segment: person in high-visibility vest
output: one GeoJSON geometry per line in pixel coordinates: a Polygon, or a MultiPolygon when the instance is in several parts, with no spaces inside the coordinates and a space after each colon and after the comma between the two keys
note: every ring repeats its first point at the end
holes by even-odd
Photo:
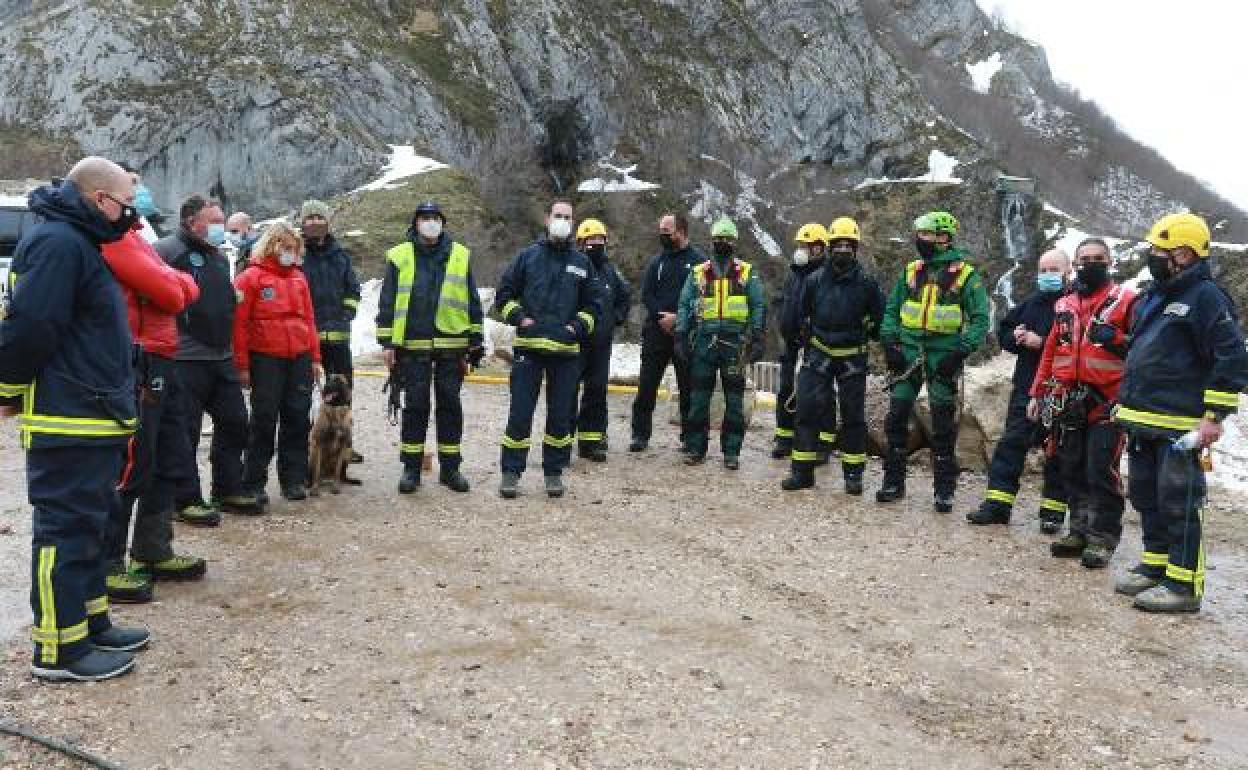
{"type": "Polygon", "coordinates": [[[958,231],[958,222],[949,212],[935,211],[922,215],[913,222],[919,259],[909,262],[889,297],[881,327],[881,341],[892,378],[890,405],[885,427],[889,446],[884,465],[884,481],[875,498],[882,504],[904,498],[909,422],[921,386],[926,382],[932,420],[934,509],[944,514],[952,511],[959,470],[955,452],[958,431],[956,393],[964,361],[983,344],[990,322],[990,300],[979,273],[953,241],[958,231]]]}
{"type": "Polygon", "coordinates": [[[682,289],[676,326],[676,343],[679,355],[690,360],[691,387],[684,461],[688,466],[704,463],[708,442],[710,401],[717,375],[722,380],[725,408],[721,432],[721,448],[725,469],[737,470],[745,430],[744,407],[745,366],[760,360],[763,351],[766,305],[762,283],[752,264],[735,256],[738,239],[738,229],[730,219],[721,218],[712,225],[713,257],[693,268],[682,289]]]}
{"type": "Polygon", "coordinates": [[[405,393],[399,452],[403,468],[397,491],[409,495],[419,487],[430,408],[430,387],[436,394],[436,424],[439,482],[457,492],[468,492],[471,486],[460,470],[463,421],[461,394],[464,377],[470,367],[479,364],[483,356],[483,312],[471,267],[469,249],[445,232],[446,217],[437,202],[424,202],[415,209],[407,240],[386,252],[387,266],[379,300],[376,332],[387,369],[398,367],[405,393]]]}

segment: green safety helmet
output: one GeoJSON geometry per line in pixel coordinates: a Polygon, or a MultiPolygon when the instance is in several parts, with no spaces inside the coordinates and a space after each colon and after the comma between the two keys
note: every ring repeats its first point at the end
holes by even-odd
{"type": "Polygon", "coordinates": [[[739,236],[737,227],[733,221],[727,217],[723,217],[714,222],[711,229],[711,238],[725,238],[738,239],[739,236]]]}
{"type": "Polygon", "coordinates": [[[957,219],[949,213],[944,211],[934,211],[923,214],[914,221],[913,228],[916,233],[922,231],[947,234],[951,238],[956,237],[959,225],[957,219]]]}

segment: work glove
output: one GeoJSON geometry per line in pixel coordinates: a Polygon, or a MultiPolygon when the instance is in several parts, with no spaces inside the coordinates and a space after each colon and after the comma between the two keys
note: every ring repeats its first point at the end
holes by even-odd
{"type": "Polygon", "coordinates": [[[884,346],[883,351],[887,367],[890,372],[895,375],[899,375],[903,373],[909,365],[901,346],[895,342],[884,346]]]}
{"type": "Polygon", "coordinates": [[[947,381],[952,381],[958,374],[968,354],[961,351],[952,351],[945,356],[936,367],[935,372],[936,376],[947,381]]]}

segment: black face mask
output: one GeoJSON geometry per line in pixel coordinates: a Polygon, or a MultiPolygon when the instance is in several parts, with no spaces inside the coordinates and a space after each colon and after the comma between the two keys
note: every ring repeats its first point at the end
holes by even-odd
{"type": "Polygon", "coordinates": [[[852,251],[844,251],[834,250],[830,252],[829,263],[832,270],[837,274],[842,274],[849,271],[856,263],[856,254],[852,251]]]}
{"type": "Polygon", "coordinates": [[[1175,272],[1172,268],[1169,255],[1158,255],[1150,254],[1148,257],[1148,267],[1154,282],[1159,285],[1167,282],[1173,277],[1175,272]]]}
{"type": "Polygon", "coordinates": [[[734,252],[734,244],[727,242],[717,242],[719,241],[713,243],[713,251],[716,256],[723,257],[730,257],[734,252]]]}
{"type": "Polygon", "coordinates": [[[1091,294],[1101,288],[1109,279],[1109,265],[1105,263],[1090,263],[1079,266],[1076,270],[1076,290],[1083,295],[1091,294]]]}
{"type": "Polygon", "coordinates": [[[676,244],[673,235],[666,233],[660,233],[659,238],[660,244],[664,251],[674,251],[676,248],[676,244]]]}
{"type": "Polygon", "coordinates": [[[137,209],[133,206],[129,205],[106,193],[107,197],[119,206],[120,210],[120,215],[118,219],[114,221],[110,221],[109,225],[114,228],[115,233],[122,235],[130,231],[139,220],[139,215],[137,209]]]}
{"type": "Polygon", "coordinates": [[[607,259],[606,244],[593,244],[585,246],[584,252],[593,260],[596,265],[600,265],[607,259]]]}
{"type": "Polygon", "coordinates": [[[925,260],[931,259],[940,252],[940,246],[936,242],[924,240],[920,238],[915,238],[915,247],[920,257],[925,260]]]}

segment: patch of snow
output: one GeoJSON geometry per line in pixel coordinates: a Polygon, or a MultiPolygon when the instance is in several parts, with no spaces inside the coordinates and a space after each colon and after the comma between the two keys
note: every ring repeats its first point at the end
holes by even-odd
{"type": "Polygon", "coordinates": [[[359,237],[363,236],[367,233],[362,230],[351,230],[344,233],[344,237],[359,237]]]}
{"type": "Polygon", "coordinates": [[[351,330],[351,349],[353,357],[378,352],[382,349],[376,340],[376,318],[378,310],[380,292],[382,283],[382,279],[370,279],[361,286],[361,298],[351,330]]]}
{"type": "MultiPolygon", "coordinates": [[[[757,222],[757,205],[773,207],[775,203],[761,197],[757,192],[757,180],[743,172],[734,170],[734,178],[740,190],[734,199],[705,180],[700,180],[698,189],[685,197],[693,201],[689,215],[710,224],[718,216],[728,216],[734,219],[739,227],[748,225],[751,232],[764,251],[772,257],[778,257],[784,252],[774,237],[757,222]]],[[[706,160],[721,162],[709,156],[702,156],[706,160]]]]}
{"type": "Polygon", "coordinates": [[[1248,397],[1240,395],[1240,412],[1227,418],[1224,424],[1225,429],[1223,437],[1213,448],[1213,469],[1210,475],[1210,482],[1226,489],[1240,491],[1248,491],[1248,425],[1243,417],[1248,406],[1248,397]]]}
{"type": "Polygon", "coordinates": [[[622,343],[618,342],[613,344],[608,378],[612,381],[636,382],[640,375],[641,349],[639,344],[633,343],[622,343]]]}
{"type": "Polygon", "coordinates": [[[1239,252],[1248,251],[1248,243],[1232,243],[1211,241],[1211,246],[1222,250],[1239,252]]]}
{"type": "Polygon", "coordinates": [[[597,162],[599,168],[610,173],[614,178],[609,179],[598,177],[585,180],[578,186],[578,192],[635,192],[659,189],[661,185],[637,179],[631,175],[637,171],[637,163],[627,167],[618,167],[604,159],[597,162]]]}
{"type": "Polygon", "coordinates": [[[971,78],[973,87],[977,91],[984,94],[989,93],[993,77],[1002,69],[1003,64],[1000,52],[994,52],[991,56],[984,60],[974,64],[966,64],[965,67],[971,78]]]}
{"type": "Polygon", "coordinates": [[[1079,220],[1066,212],[1046,201],[1043,205],[1045,211],[1077,223],[1079,220]]]}
{"type": "Polygon", "coordinates": [[[20,196],[0,194],[0,207],[9,208],[18,208],[25,209],[29,206],[27,196],[20,196]]]}
{"type": "Polygon", "coordinates": [[[933,149],[929,154],[928,160],[929,168],[927,173],[918,177],[896,178],[868,178],[856,185],[854,189],[859,190],[873,186],[902,183],[922,183],[961,184],[963,179],[952,176],[954,169],[961,163],[957,158],[949,155],[938,149],[933,149]]]}
{"type": "Polygon", "coordinates": [[[925,127],[931,128],[935,126],[936,122],[935,120],[929,120],[924,123],[925,127]]]}
{"type": "Polygon", "coordinates": [[[447,165],[427,157],[416,155],[414,147],[407,145],[390,145],[391,156],[389,161],[382,171],[381,177],[353,191],[357,192],[398,189],[406,184],[401,181],[410,177],[449,167],[447,165]]]}

